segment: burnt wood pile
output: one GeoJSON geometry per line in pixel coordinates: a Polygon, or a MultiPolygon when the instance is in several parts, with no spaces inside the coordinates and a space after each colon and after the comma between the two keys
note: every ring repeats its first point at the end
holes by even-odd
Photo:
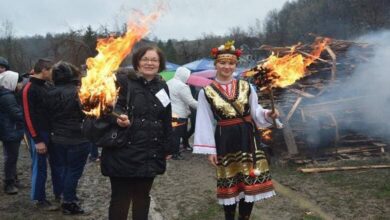
{"type": "MultiPolygon", "coordinates": [[[[382,140],[375,137],[366,135],[351,128],[358,127],[364,119],[360,118],[361,113],[369,110],[370,106],[361,105],[363,99],[370,98],[358,92],[338,92],[353,75],[358,64],[368,62],[374,51],[372,45],[350,41],[332,39],[331,43],[327,46],[315,63],[309,66],[307,76],[288,87],[274,89],[274,96],[277,108],[281,114],[281,120],[284,124],[283,130],[274,132],[272,146],[287,146],[288,157],[303,158],[314,157],[319,159],[323,157],[334,156],[342,158],[350,158],[357,154],[362,155],[374,155],[381,154],[387,150],[386,140],[382,140]]],[[[281,56],[290,52],[291,47],[275,47],[263,45],[260,49],[276,53],[281,56]]],[[[311,44],[302,44],[296,47],[296,52],[308,57],[313,49],[311,44]]],[[[264,91],[259,92],[260,103],[267,108],[270,108],[270,94],[264,91]]]]}

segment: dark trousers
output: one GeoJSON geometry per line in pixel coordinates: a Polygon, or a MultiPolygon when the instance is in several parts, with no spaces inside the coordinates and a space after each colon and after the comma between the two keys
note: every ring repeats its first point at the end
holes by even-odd
{"type": "Polygon", "coordinates": [[[44,141],[48,149],[48,154],[38,154],[35,147],[35,143],[31,137],[29,136],[28,140],[30,148],[30,152],[32,160],[32,164],[31,187],[31,199],[34,200],[42,201],[46,199],[46,195],[45,188],[47,176],[47,159],[48,157],[51,170],[51,175],[53,188],[53,192],[56,198],[61,196],[63,187],[62,184],[61,175],[61,171],[58,167],[56,161],[50,156],[51,150],[49,139],[47,133],[40,132],[44,135],[44,141]]]}
{"type": "Polygon", "coordinates": [[[109,210],[109,220],[126,220],[128,215],[128,210],[132,201],[132,220],[148,220],[148,215],[150,203],[150,198],[149,194],[154,180],[154,178],[132,178],[110,177],[111,187],[111,198],[109,210]]]}
{"type": "Polygon", "coordinates": [[[190,118],[189,116],[191,126],[190,127],[182,141],[184,147],[189,146],[189,141],[190,137],[194,134],[195,129],[196,115],[196,110],[195,110],[191,108],[191,113],[190,118]]]}
{"type": "Polygon", "coordinates": [[[62,184],[61,184],[63,195],[63,202],[66,203],[77,202],[78,199],[76,195],[76,191],[79,179],[82,175],[90,150],[91,146],[90,142],[87,142],[79,144],[72,145],[56,144],[52,144],[50,154],[53,160],[55,160],[57,169],[61,172],[61,178],[62,184]]]}
{"type": "Polygon", "coordinates": [[[5,178],[4,179],[6,184],[10,184],[15,183],[17,176],[16,169],[19,151],[20,145],[20,141],[3,141],[3,145],[4,165],[4,174],[5,178]]]}
{"type": "Polygon", "coordinates": [[[91,144],[90,156],[91,160],[92,158],[93,160],[98,158],[99,157],[99,153],[98,148],[95,144],[91,144]]]}
{"type": "Polygon", "coordinates": [[[172,141],[173,153],[177,155],[178,153],[179,155],[180,147],[180,142],[181,138],[185,138],[187,134],[187,119],[177,119],[179,123],[183,123],[181,125],[174,127],[173,126],[172,135],[172,141]]]}

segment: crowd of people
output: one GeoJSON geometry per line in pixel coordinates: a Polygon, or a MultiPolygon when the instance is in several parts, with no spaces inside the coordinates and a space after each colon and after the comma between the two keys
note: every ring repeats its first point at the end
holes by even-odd
{"type": "Polygon", "coordinates": [[[81,126],[85,117],[78,96],[82,75],[81,71],[73,65],[62,61],[55,63],[48,59],[39,59],[35,64],[27,81],[19,74],[11,70],[7,60],[0,56],[0,139],[3,143],[4,155],[4,192],[11,195],[18,193],[18,179],[16,169],[20,144],[24,136],[31,155],[31,199],[38,209],[53,211],[61,209],[64,214],[72,215],[85,213],[77,194],[77,187],[90,153],[93,160],[100,160],[102,174],[110,178],[111,188],[111,197],[108,212],[109,219],[127,219],[130,206],[132,206],[132,218],[136,220],[148,219],[150,200],[150,193],[155,177],[165,172],[167,160],[183,160],[182,149],[208,155],[208,160],[217,170],[217,197],[219,204],[223,205],[226,219],[234,219],[238,203],[240,220],[249,219],[254,202],[272,197],[274,193],[267,162],[264,153],[258,147],[259,141],[256,128],[270,126],[279,113],[264,109],[259,105],[255,89],[247,81],[234,79],[233,75],[241,53],[230,41],[228,43],[212,50],[215,66],[217,72],[215,80],[208,86],[195,89],[186,84],[191,71],[181,66],[177,69],[174,78],[166,82],[158,74],[165,69],[165,57],[161,50],[154,46],[143,46],[132,54],[133,69],[119,69],[117,72],[118,98],[113,110],[119,115],[107,115],[108,122],[121,128],[126,132],[125,145],[117,148],[102,148],[100,157],[96,145],[82,135],[81,126]],[[50,168],[54,201],[48,201],[46,195],[47,163],[50,168]],[[189,139],[195,131],[193,148],[189,143],[189,139]]]}

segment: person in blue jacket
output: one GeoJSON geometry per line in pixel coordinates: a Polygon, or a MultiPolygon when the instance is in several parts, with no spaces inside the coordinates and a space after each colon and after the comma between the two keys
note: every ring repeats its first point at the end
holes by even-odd
{"type": "Polygon", "coordinates": [[[1,73],[0,78],[0,139],[3,145],[4,153],[4,192],[7,194],[17,194],[18,190],[16,182],[17,180],[17,174],[16,170],[19,151],[21,140],[23,136],[23,116],[21,108],[16,99],[15,92],[17,89],[19,74],[15,72],[7,70],[7,71],[1,73]]]}

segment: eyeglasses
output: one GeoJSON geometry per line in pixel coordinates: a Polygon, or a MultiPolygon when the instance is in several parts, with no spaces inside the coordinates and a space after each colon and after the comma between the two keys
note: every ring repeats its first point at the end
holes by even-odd
{"type": "Polygon", "coordinates": [[[153,59],[143,58],[139,61],[146,63],[150,62],[153,63],[158,63],[159,61],[159,59],[153,59]]]}

